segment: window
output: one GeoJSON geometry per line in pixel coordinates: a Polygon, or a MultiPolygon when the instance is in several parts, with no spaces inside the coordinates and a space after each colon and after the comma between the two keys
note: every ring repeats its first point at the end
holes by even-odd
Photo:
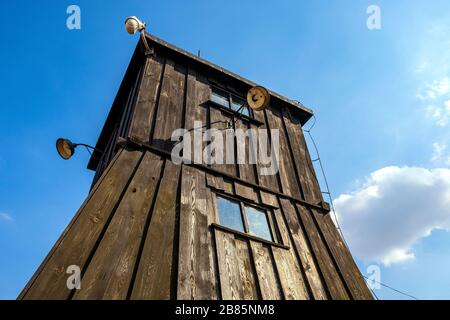
{"type": "Polygon", "coordinates": [[[219,212],[219,223],[224,226],[243,232],[244,230],[240,207],[239,203],[231,201],[221,197],[217,197],[217,201],[219,212]]]}
{"type": "Polygon", "coordinates": [[[217,195],[217,204],[219,224],[225,227],[242,232],[270,241],[274,241],[271,230],[268,217],[269,213],[265,210],[236,201],[231,200],[217,195]]]}
{"type": "Polygon", "coordinates": [[[249,229],[249,233],[264,239],[272,240],[272,238],[268,223],[267,216],[265,212],[260,210],[253,207],[245,206],[245,211],[248,225],[249,229]]]}
{"type": "Polygon", "coordinates": [[[235,95],[229,93],[223,90],[213,87],[210,100],[214,103],[228,109],[230,109],[236,112],[239,110],[240,113],[250,118],[250,113],[247,105],[245,100],[235,95]]]}

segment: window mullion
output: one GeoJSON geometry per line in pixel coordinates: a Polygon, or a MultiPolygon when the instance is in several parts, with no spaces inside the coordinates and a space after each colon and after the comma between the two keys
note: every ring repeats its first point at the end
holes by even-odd
{"type": "Polygon", "coordinates": [[[239,202],[241,210],[242,220],[243,218],[244,229],[246,233],[249,233],[249,228],[247,219],[245,211],[245,207],[242,202],[239,202]]]}

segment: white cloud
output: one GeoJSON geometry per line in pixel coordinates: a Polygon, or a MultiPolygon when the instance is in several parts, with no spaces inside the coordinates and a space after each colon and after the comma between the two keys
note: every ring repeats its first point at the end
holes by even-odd
{"type": "Polygon", "coordinates": [[[339,221],[352,251],[358,257],[368,262],[380,262],[387,266],[398,263],[411,261],[415,259],[413,245],[421,239],[430,235],[433,230],[440,229],[450,230],[450,169],[443,168],[430,170],[416,167],[399,167],[394,166],[382,168],[370,174],[361,188],[349,194],[343,194],[334,201],[339,221]]]}
{"type": "Polygon", "coordinates": [[[447,151],[448,147],[446,143],[444,143],[434,142],[432,146],[433,146],[433,151],[431,159],[432,163],[433,162],[450,166],[450,155],[447,151]]]}
{"type": "Polygon", "coordinates": [[[8,221],[12,221],[13,219],[9,214],[0,212],[0,219],[3,220],[8,221]]]}
{"type": "Polygon", "coordinates": [[[432,98],[437,98],[445,95],[449,93],[450,91],[450,81],[449,77],[445,77],[441,79],[433,81],[428,87],[427,91],[431,99],[432,98]]]}
{"type": "Polygon", "coordinates": [[[426,89],[422,90],[417,94],[417,98],[423,102],[428,104],[426,111],[429,117],[434,120],[437,126],[443,127],[447,126],[450,122],[450,77],[444,77],[439,80],[436,80],[426,86],[426,89]]]}
{"type": "Polygon", "coordinates": [[[449,100],[445,102],[443,106],[437,106],[433,104],[428,106],[426,109],[428,116],[434,120],[437,126],[442,127],[443,127],[447,126],[450,122],[450,100],[449,100]]]}

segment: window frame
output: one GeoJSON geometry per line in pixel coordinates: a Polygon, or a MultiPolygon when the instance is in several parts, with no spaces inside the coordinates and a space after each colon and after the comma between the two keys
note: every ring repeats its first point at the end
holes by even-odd
{"type": "Polygon", "coordinates": [[[213,199],[214,221],[212,224],[213,227],[229,232],[233,233],[242,237],[254,240],[286,249],[290,248],[282,243],[282,238],[274,215],[273,208],[248,201],[235,197],[231,195],[217,192],[212,192],[213,199]],[[218,204],[218,199],[219,197],[232,202],[239,204],[240,211],[244,232],[227,226],[220,223],[220,214],[218,204]],[[254,208],[264,213],[268,229],[270,233],[271,239],[264,238],[255,234],[250,233],[245,206],[254,208]]]}
{"type": "Polygon", "coordinates": [[[223,88],[213,84],[210,84],[211,92],[210,91],[209,103],[216,107],[229,113],[235,116],[238,116],[244,120],[256,123],[259,126],[264,124],[255,119],[253,111],[246,102],[246,98],[238,94],[234,93],[229,90],[223,88]],[[238,114],[237,110],[233,110],[233,97],[235,97],[235,101],[243,101],[248,114],[243,113],[242,110],[238,114]],[[215,101],[213,101],[212,97],[214,93],[216,90],[216,94],[225,98],[227,98],[228,102],[228,106],[227,107],[215,101]],[[220,93],[226,94],[226,97],[222,96],[220,93]]]}

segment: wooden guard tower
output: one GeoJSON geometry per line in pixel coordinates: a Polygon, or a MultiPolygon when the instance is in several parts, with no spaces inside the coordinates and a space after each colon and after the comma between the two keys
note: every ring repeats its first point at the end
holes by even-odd
{"type": "Polygon", "coordinates": [[[301,128],[312,115],[312,111],[300,104],[270,91],[270,106],[262,111],[246,110],[238,120],[230,122],[237,113],[232,106],[242,100],[254,83],[150,35],[146,34],[152,53],[145,56],[141,40],[138,44],[96,145],[96,149],[87,167],[96,171],[92,189],[73,219],[21,293],[18,299],[372,299],[371,293],[329,215],[329,206],[323,199],[301,128]],[[196,120],[206,125],[201,130],[211,128],[224,129],[227,121],[237,128],[256,128],[279,129],[280,154],[278,175],[262,176],[259,165],[226,164],[222,165],[190,164],[176,165],[171,160],[170,153],[172,149],[171,134],[177,128],[197,130],[193,125],[196,120]],[[80,266],[81,274],[81,290],[67,289],[67,268],[72,265],[80,266]],[[252,232],[262,215],[266,234],[252,232]],[[233,212],[236,227],[230,226],[227,215],[233,212]]]}

